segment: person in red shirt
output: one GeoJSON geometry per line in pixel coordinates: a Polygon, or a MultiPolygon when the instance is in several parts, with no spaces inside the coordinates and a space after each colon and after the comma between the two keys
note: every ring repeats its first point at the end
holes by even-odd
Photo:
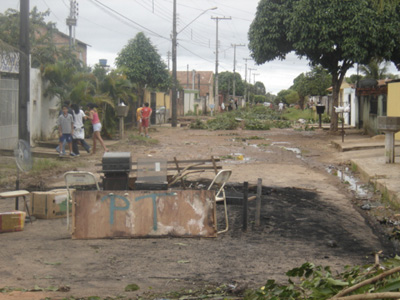
{"type": "Polygon", "coordinates": [[[147,138],[148,137],[149,137],[148,133],[148,129],[150,121],[150,118],[152,114],[152,110],[149,106],[149,104],[147,101],[144,105],[144,106],[141,111],[142,127],[147,138]]]}

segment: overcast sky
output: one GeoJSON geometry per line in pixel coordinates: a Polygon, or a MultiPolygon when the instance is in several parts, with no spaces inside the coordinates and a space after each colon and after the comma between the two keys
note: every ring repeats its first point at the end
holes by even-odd
{"type": "MultiPolygon", "coordinates": [[[[236,71],[245,79],[245,58],[250,58],[247,35],[250,24],[254,18],[257,7],[258,0],[177,0],[177,30],[178,34],[177,65],[178,71],[194,70],[215,71],[216,51],[216,22],[214,18],[232,18],[228,20],[219,20],[218,24],[219,32],[219,72],[228,71],[233,72],[234,51],[232,45],[236,44],[236,71]]],[[[77,0],[79,9],[78,22],[76,29],[76,38],[89,45],[88,50],[88,65],[94,65],[101,59],[107,59],[109,65],[114,66],[115,58],[124,46],[141,30],[149,39],[168,66],[168,52],[172,48],[171,36],[172,30],[173,0],[77,0]]],[[[302,73],[311,70],[306,60],[300,60],[294,55],[289,55],[285,61],[278,60],[257,66],[249,59],[248,64],[247,80],[263,82],[267,91],[275,94],[291,86],[295,77],[302,73]]],[[[60,31],[68,34],[68,28],[65,21],[70,11],[70,0],[30,0],[30,10],[35,6],[41,11],[50,10],[50,15],[47,20],[55,22],[60,31]]],[[[0,0],[0,11],[4,12],[8,8],[19,9],[20,5],[19,0],[0,0]]],[[[391,71],[395,74],[395,69],[392,65],[391,71]]],[[[170,69],[173,63],[169,61],[170,69]]]]}

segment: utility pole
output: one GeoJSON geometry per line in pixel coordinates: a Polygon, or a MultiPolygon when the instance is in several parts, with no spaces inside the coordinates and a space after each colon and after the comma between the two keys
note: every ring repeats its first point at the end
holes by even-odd
{"type": "Polygon", "coordinates": [[[77,26],[77,17],[79,13],[78,12],[78,4],[76,0],[70,0],[70,13],[67,19],[66,20],[66,24],[68,25],[69,29],[69,46],[70,50],[73,49],[73,48],[75,44],[75,26],[77,26]]]}
{"type": "Polygon", "coordinates": [[[171,53],[169,50],[167,53],[167,57],[168,71],[170,70],[170,63],[171,53]]]}
{"type": "Polygon", "coordinates": [[[256,83],[255,78],[257,76],[261,74],[257,73],[253,73],[253,84],[255,84],[256,83]]]}
{"type": "MultiPolygon", "coordinates": [[[[251,71],[255,71],[258,69],[252,68],[248,68],[249,72],[249,83],[251,86],[251,71]]],[[[249,101],[250,103],[250,99],[248,99],[249,101]]]]}
{"type": "Polygon", "coordinates": [[[235,71],[236,69],[236,47],[239,46],[246,46],[243,44],[232,44],[232,45],[234,48],[234,56],[233,73],[233,97],[235,100],[235,95],[236,89],[235,91],[236,85],[235,71]]]}
{"type": "Polygon", "coordinates": [[[252,59],[250,58],[243,58],[245,61],[245,102],[247,102],[247,61],[252,59]]]}
{"type": "Polygon", "coordinates": [[[215,90],[214,105],[216,100],[217,102],[216,106],[217,105],[219,105],[219,100],[218,81],[218,50],[219,46],[218,37],[218,26],[219,20],[231,20],[231,17],[211,17],[212,20],[213,18],[216,22],[216,56],[215,75],[215,90]]]}
{"type": "Polygon", "coordinates": [[[249,72],[249,82],[251,85],[251,71],[255,71],[258,69],[252,68],[248,68],[249,72]]]}
{"type": "Polygon", "coordinates": [[[30,136],[28,120],[28,111],[30,99],[30,53],[29,30],[29,0],[20,0],[20,28],[19,43],[20,47],[19,78],[19,96],[18,103],[19,101],[18,116],[18,138],[24,140],[30,145],[30,136]]]}
{"type": "Polygon", "coordinates": [[[172,44],[172,75],[173,79],[172,86],[172,104],[171,123],[172,127],[177,127],[177,38],[176,17],[176,0],[173,0],[173,23],[172,44]]]}

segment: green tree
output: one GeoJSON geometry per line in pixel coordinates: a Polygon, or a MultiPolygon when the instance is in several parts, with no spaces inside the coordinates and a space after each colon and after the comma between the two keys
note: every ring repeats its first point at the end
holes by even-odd
{"type": "MultiPolygon", "coordinates": [[[[261,0],[258,6],[256,16],[249,29],[249,47],[256,62],[260,64],[277,59],[285,59],[286,55],[293,51],[300,57],[305,57],[314,65],[320,65],[329,71],[332,76],[333,100],[333,105],[337,106],[340,87],[347,71],[356,63],[367,63],[373,57],[379,56],[394,62],[400,62],[400,33],[398,29],[400,25],[398,10],[400,5],[397,3],[395,7],[384,4],[381,10],[377,10],[372,0],[351,0],[347,1],[339,0],[261,0]]],[[[338,120],[337,114],[332,111],[331,122],[331,130],[337,130],[338,120]]]]}
{"type": "MultiPolygon", "coordinates": [[[[30,13],[29,23],[30,34],[29,32],[30,41],[31,63],[32,67],[41,67],[42,69],[49,64],[53,64],[61,57],[71,55],[66,49],[58,49],[53,41],[54,34],[58,31],[55,26],[55,23],[51,22],[46,22],[45,18],[49,15],[50,11],[40,12],[35,6],[30,13]]],[[[19,38],[20,16],[19,11],[12,9],[7,9],[4,13],[0,13],[0,39],[1,41],[10,45],[16,49],[19,49],[19,38]]]]}
{"type": "Polygon", "coordinates": [[[386,79],[388,76],[388,72],[387,74],[388,68],[390,63],[379,58],[373,57],[367,65],[360,65],[359,69],[360,71],[364,76],[364,78],[375,79],[377,80],[382,79],[386,79]]]}
{"type": "Polygon", "coordinates": [[[305,97],[309,95],[309,80],[304,73],[302,73],[294,79],[293,84],[290,88],[292,90],[296,91],[299,99],[298,98],[299,105],[301,109],[304,109],[305,97]]]}
{"type": "Polygon", "coordinates": [[[264,95],[266,94],[266,90],[265,86],[262,82],[258,81],[254,84],[254,94],[257,95],[264,95]]]}
{"type": "Polygon", "coordinates": [[[116,59],[116,66],[125,70],[127,77],[131,82],[137,85],[140,103],[143,103],[144,89],[146,87],[163,90],[167,90],[171,84],[171,78],[168,72],[167,67],[162,60],[155,47],[151,43],[150,39],[145,36],[142,32],[139,32],[134,39],[129,40],[128,44],[121,50],[116,59]]]}
{"type": "Polygon", "coordinates": [[[331,76],[325,69],[320,66],[314,66],[311,70],[305,74],[303,73],[294,79],[294,84],[290,89],[296,90],[299,96],[299,104],[302,109],[304,108],[305,98],[307,96],[312,96],[310,95],[318,96],[322,96],[328,93],[327,89],[330,87],[332,81],[331,76]]]}
{"type": "Polygon", "coordinates": [[[286,90],[282,90],[278,93],[275,103],[284,102],[282,103],[291,104],[297,104],[300,99],[299,95],[298,95],[297,91],[290,89],[286,90]]]}
{"type": "Polygon", "coordinates": [[[351,76],[345,78],[345,81],[350,84],[354,84],[354,85],[358,83],[356,82],[358,82],[364,77],[361,75],[354,74],[350,75],[351,76]]]}
{"type": "MultiPolygon", "coordinates": [[[[223,94],[226,97],[230,96],[228,95],[233,95],[233,80],[234,76],[233,72],[226,71],[218,74],[218,80],[219,92],[223,94]]],[[[242,96],[244,95],[244,83],[239,73],[235,73],[235,95],[242,96]]]]}

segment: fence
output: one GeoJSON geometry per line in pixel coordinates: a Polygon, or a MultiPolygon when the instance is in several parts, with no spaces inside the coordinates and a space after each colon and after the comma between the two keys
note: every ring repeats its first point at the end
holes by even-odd
{"type": "Polygon", "coordinates": [[[14,149],[17,143],[18,139],[18,79],[0,78],[0,144],[2,149],[14,149]]]}

